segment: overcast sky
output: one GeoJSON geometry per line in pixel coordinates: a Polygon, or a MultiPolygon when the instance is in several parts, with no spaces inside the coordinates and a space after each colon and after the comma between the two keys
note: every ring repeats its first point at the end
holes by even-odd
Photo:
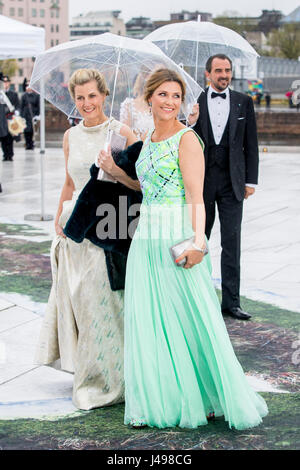
{"type": "Polygon", "coordinates": [[[215,16],[229,10],[238,12],[243,15],[256,16],[260,16],[262,8],[268,10],[275,9],[281,10],[285,15],[290,13],[300,5],[300,0],[270,0],[240,0],[238,3],[237,0],[212,0],[212,2],[193,0],[105,0],[69,0],[70,10],[70,21],[73,16],[93,10],[122,10],[120,17],[127,21],[132,17],[141,16],[145,16],[154,19],[169,19],[170,12],[177,12],[183,9],[190,11],[198,10],[211,13],[215,16]]]}

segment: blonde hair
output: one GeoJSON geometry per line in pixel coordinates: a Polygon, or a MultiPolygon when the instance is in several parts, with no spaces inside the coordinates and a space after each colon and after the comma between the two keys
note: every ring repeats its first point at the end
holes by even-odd
{"type": "Polygon", "coordinates": [[[98,91],[102,94],[109,96],[109,90],[106,83],[103,75],[96,69],[88,69],[79,69],[74,72],[71,77],[69,81],[68,88],[71,96],[74,101],[75,97],[75,87],[78,85],[83,85],[91,81],[95,80],[97,84],[98,91]]]}
{"type": "Polygon", "coordinates": [[[169,69],[164,68],[160,68],[152,73],[148,78],[145,87],[144,94],[144,98],[147,103],[157,88],[165,82],[175,82],[179,84],[181,88],[182,94],[182,102],[184,102],[186,91],[186,85],[182,78],[176,71],[169,69]]]}

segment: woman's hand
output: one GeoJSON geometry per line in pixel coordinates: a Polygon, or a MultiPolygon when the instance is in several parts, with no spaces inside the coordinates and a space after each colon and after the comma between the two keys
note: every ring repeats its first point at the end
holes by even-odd
{"type": "Polygon", "coordinates": [[[107,151],[103,150],[100,151],[98,159],[98,164],[101,169],[112,176],[113,177],[117,178],[118,174],[119,167],[116,165],[111,154],[111,148],[109,145],[107,151]]]}
{"type": "Polygon", "coordinates": [[[66,238],[66,236],[63,231],[62,227],[57,223],[55,225],[55,230],[57,235],[62,237],[65,238],[66,238]]]}
{"type": "Polygon", "coordinates": [[[200,251],[191,249],[192,250],[185,250],[183,254],[179,257],[176,259],[176,263],[180,262],[182,260],[186,257],[186,263],[183,267],[186,269],[190,269],[191,268],[195,265],[201,263],[204,257],[204,253],[200,251]]]}

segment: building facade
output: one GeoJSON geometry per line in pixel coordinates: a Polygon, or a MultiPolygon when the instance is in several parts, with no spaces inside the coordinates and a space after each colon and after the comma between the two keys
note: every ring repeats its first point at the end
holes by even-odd
{"type": "Polygon", "coordinates": [[[75,40],[82,39],[88,36],[93,36],[108,32],[119,35],[126,36],[126,28],[123,19],[119,18],[121,11],[117,10],[113,11],[92,11],[86,14],[82,14],[72,19],[72,23],[70,27],[70,40],[75,40]]]}
{"type": "Polygon", "coordinates": [[[150,18],[146,17],[133,17],[133,18],[129,20],[126,24],[126,35],[133,38],[138,39],[142,39],[153,31],[154,28],[153,23],[150,18]]]}
{"type": "MultiPolygon", "coordinates": [[[[31,25],[45,28],[46,44],[46,49],[61,43],[69,41],[69,0],[0,0],[0,14],[31,25]]],[[[12,83],[16,91],[23,92],[22,85],[24,78],[30,79],[34,60],[32,59],[19,59],[19,69],[16,77],[11,77],[12,83]]]]}
{"type": "Polygon", "coordinates": [[[186,10],[182,10],[181,12],[177,13],[171,13],[170,16],[170,20],[173,21],[197,21],[199,16],[201,21],[212,21],[212,15],[211,13],[203,12],[198,11],[190,12],[186,10]]]}
{"type": "Polygon", "coordinates": [[[161,20],[153,21],[153,29],[157,29],[160,27],[170,24],[183,22],[188,21],[197,21],[199,17],[200,21],[212,21],[213,17],[211,13],[203,12],[198,11],[190,12],[186,10],[182,10],[181,12],[175,13],[171,13],[170,16],[170,20],[161,20]]]}

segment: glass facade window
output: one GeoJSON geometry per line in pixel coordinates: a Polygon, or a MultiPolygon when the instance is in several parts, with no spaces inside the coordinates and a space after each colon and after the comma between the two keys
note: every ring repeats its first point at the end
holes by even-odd
{"type": "Polygon", "coordinates": [[[46,10],[42,9],[40,11],[40,17],[43,17],[41,18],[45,17],[45,11],[46,10]]]}
{"type": "Polygon", "coordinates": [[[9,10],[9,15],[11,16],[15,16],[15,8],[11,7],[9,10]]]}
{"type": "Polygon", "coordinates": [[[22,8],[18,8],[18,15],[19,17],[23,17],[24,15],[24,9],[22,8]]]}
{"type": "Polygon", "coordinates": [[[38,9],[34,8],[32,10],[32,17],[36,17],[37,15],[37,10],[38,9]]]}

